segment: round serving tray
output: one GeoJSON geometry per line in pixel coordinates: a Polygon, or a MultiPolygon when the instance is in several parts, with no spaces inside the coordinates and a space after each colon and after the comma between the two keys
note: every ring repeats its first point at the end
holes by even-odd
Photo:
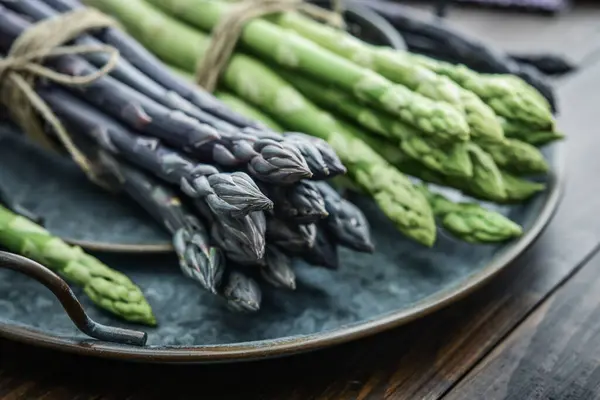
{"type": "Polygon", "coordinates": [[[51,231],[88,247],[106,250],[137,250],[137,254],[102,253],[98,256],[115,268],[123,271],[141,287],[154,310],[159,323],[154,329],[123,323],[93,306],[79,290],[75,291],[89,315],[97,322],[108,325],[145,331],[149,337],[145,346],[116,344],[92,339],[77,330],[51,292],[36,281],[12,271],[0,270],[0,336],[35,345],[87,355],[148,362],[195,363],[253,360],[294,354],[331,346],[383,331],[419,318],[459,299],[481,285],[508,265],[536,239],[550,220],[558,204],[564,180],[564,144],[555,144],[544,150],[552,170],[546,178],[547,190],[524,204],[515,206],[488,205],[521,224],[525,233],[520,239],[500,245],[472,245],[455,240],[442,232],[433,248],[426,248],[405,239],[370,200],[358,196],[353,199],[365,212],[371,224],[377,252],[370,255],[341,250],[341,266],[338,272],[312,267],[299,262],[295,269],[297,273],[297,291],[291,292],[263,287],[263,306],[258,313],[248,315],[228,312],[221,301],[202,290],[179,272],[176,259],[170,254],[138,254],[147,251],[169,250],[168,239],[154,223],[130,201],[106,193],[89,183],[73,163],[38,150],[6,129],[0,136],[0,182],[26,206],[45,218],[51,231]]]}

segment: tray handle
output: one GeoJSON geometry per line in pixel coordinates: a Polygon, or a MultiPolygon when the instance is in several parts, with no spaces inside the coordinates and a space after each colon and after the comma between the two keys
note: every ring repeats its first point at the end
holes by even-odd
{"type": "Polygon", "coordinates": [[[30,259],[11,253],[0,251],[0,268],[4,268],[16,271],[35,279],[49,289],[57,298],[72,321],[80,331],[93,338],[104,341],[139,346],[144,346],[147,341],[147,333],[139,331],[104,325],[94,321],[84,310],[82,306],[69,286],[65,281],[52,271],[46,267],[30,259]]]}

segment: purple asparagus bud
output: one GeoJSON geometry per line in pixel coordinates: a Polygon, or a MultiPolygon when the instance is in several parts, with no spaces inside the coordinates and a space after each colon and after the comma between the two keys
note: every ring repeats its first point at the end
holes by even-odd
{"type": "Polygon", "coordinates": [[[198,282],[209,291],[216,294],[216,289],[221,281],[224,269],[225,260],[220,249],[210,246],[207,232],[197,219],[190,215],[186,220],[186,224],[176,231],[173,237],[173,242],[174,248],[178,256],[180,266],[183,273],[188,277],[198,282]]]}
{"type": "Polygon", "coordinates": [[[242,312],[255,312],[259,310],[262,296],[261,290],[256,282],[252,279],[237,271],[230,272],[226,282],[222,290],[222,294],[225,298],[229,307],[235,311],[242,312]]]}
{"type": "Polygon", "coordinates": [[[374,247],[371,240],[370,229],[367,219],[361,210],[356,206],[341,196],[336,190],[326,183],[322,182],[315,182],[314,186],[320,190],[325,202],[325,206],[329,216],[325,219],[324,224],[330,234],[339,244],[357,251],[369,253],[374,252],[374,247]]]}
{"type": "Polygon", "coordinates": [[[307,224],[315,222],[327,217],[326,205],[322,194],[313,181],[303,180],[293,185],[284,187],[283,186],[261,185],[262,189],[275,204],[274,209],[275,215],[280,218],[289,220],[298,224],[307,224]]]}
{"type": "Polygon", "coordinates": [[[267,225],[266,236],[269,243],[281,249],[290,254],[299,254],[313,247],[315,243],[316,233],[316,228],[315,224],[299,225],[270,216],[267,219],[267,225]]]}
{"type": "Polygon", "coordinates": [[[347,170],[331,146],[327,142],[322,139],[297,132],[288,132],[284,134],[285,138],[290,140],[298,146],[305,149],[309,142],[311,146],[318,151],[324,163],[327,167],[329,172],[328,179],[336,176],[345,174],[347,170]]]}
{"type": "Polygon", "coordinates": [[[264,257],[265,249],[265,238],[266,224],[264,212],[254,212],[242,218],[220,218],[214,220],[211,231],[213,238],[217,244],[223,251],[228,258],[240,264],[247,265],[255,265],[264,257]]]}
{"type": "Polygon", "coordinates": [[[247,168],[252,175],[265,182],[284,185],[290,185],[302,179],[312,177],[312,174],[304,158],[296,147],[284,142],[279,142],[269,139],[258,139],[253,144],[252,149],[247,145],[249,141],[234,142],[234,154],[240,155],[240,158],[245,159],[244,155],[253,155],[249,157],[247,168]]]}
{"type": "Polygon", "coordinates": [[[302,253],[302,258],[309,263],[316,266],[321,266],[330,269],[339,269],[339,257],[336,243],[329,233],[320,225],[317,230],[315,245],[306,252],[302,253]]]}
{"type": "Polygon", "coordinates": [[[225,260],[220,250],[210,245],[210,239],[206,228],[188,210],[184,208],[174,191],[138,170],[113,157],[106,152],[100,151],[98,161],[115,177],[127,194],[146,210],[151,216],[173,235],[173,246],[178,257],[181,270],[188,277],[194,280],[214,294],[220,284],[225,266],[225,260]]]}
{"type": "Polygon", "coordinates": [[[292,290],[296,290],[296,277],[292,267],[292,261],[290,257],[274,246],[268,244],[266,251],[264,262],[260,267],[260,273],[265,281],[278,288],[284,288],[292,290]]]}

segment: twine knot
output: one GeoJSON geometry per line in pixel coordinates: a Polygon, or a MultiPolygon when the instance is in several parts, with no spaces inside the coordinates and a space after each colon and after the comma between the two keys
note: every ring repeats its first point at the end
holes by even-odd
{"type": "Polygon", "coordinates": [[[116,66],[119,55],[117,50],[107,45],[89,46],[62,46],[88,30],[116,26],[115,22],[109,17],[93,9],[79,9],[34,24],[16,39],[6,57],[0,57],[0,102],[8,111],[11,117],[29,137],[48,149],[58,150],[44,131],[44,122],[51,128],[74,160],[92,180],[97,181],[94,166],[74,143],[61,122],[35,90],[35,81],[40,78],[67,86],[86,85],[107,74],[116,66]],[[97,52],[103,52],[110,55],[109,60],[104,66],[94,73],[86,76],[74,76],[58,73],[42,64],[47,59],[67,55],[82,55],[97,52]]]}
{"type": "Polygon", "coordinates": [[[315,19],[326,22],[328,24],[341,29],[345,27],[343,16],[343,0],[331,0],[333,12],[302,0],[243,0],[235,3],[225,17],[221,19],[211,32],[211,41],[203,58],[198,64],[195,75],[196,83],[211,93],[216,89],[218,82],[232,55],[246,23],[252,19],[275,13],[294,11],[301,12],[315,19]]]}

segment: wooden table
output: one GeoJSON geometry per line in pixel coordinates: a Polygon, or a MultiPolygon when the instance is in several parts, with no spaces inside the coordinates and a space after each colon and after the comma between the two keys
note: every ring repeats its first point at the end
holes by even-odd
{"type": "Polygon", "coordinates": [[[319,352],[285,359],[236,365],[190,366],[164,366],[124,363],[86,358],[38,349],[0,340],[0,399],[179,399],[390,399],[600,399],[600,209],[600,32],[600,5],[580,5],[570,14],[555,19],[463,9],[452,13],[450,18],[459,21],[471,29],[484,32],[492,41],[512,50],[558,49],[583,65],[581,70],[559,83],[560,127],[568,133],[568,181],[562,204],[552,223],[534,246],[489,284],[464,300],[413,324],[363,340],[319,352]]]}

